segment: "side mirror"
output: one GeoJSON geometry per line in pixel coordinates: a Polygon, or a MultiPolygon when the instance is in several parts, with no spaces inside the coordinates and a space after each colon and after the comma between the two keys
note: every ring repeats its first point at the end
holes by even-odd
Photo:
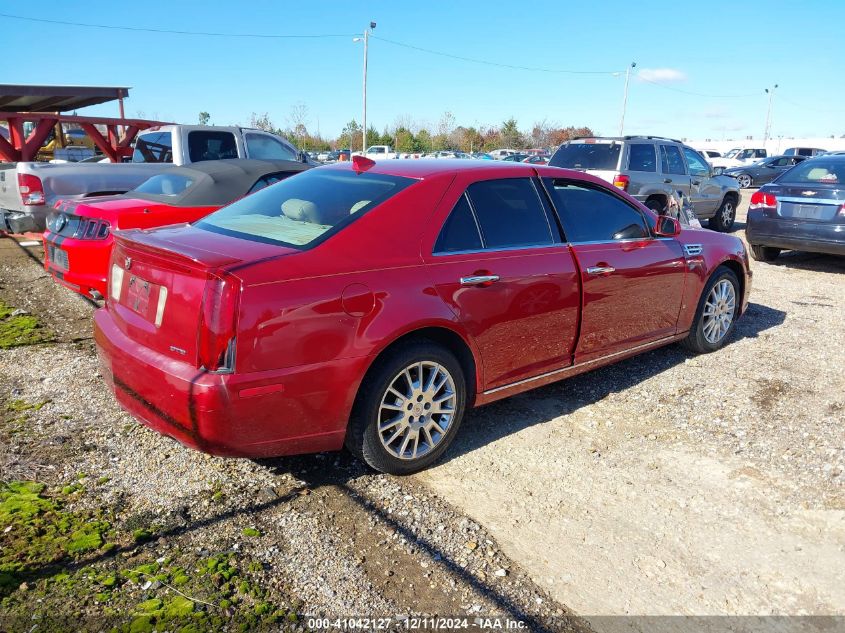
{"type": "Polygon", "coordinates": [[[681,226],[679,220],[673,217],[663,215],[659,215],[654,230],[655,235],[659,237],[677,237],[681,232],[681,226]]]}

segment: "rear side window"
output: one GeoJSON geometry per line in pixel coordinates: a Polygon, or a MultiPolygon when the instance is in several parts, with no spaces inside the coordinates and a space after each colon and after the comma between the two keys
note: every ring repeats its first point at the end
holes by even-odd
{"type": "Polygon", "coordinates": [[[238,158],[237,147],[234,135],[230,132],[212,131],[190,131],[188,135],[189,156],[191,162],[199,162],[209,160],[231,159],[238,158]]]}
{"type": "Polygon", "coordinates": [[[357,173],[337,170],[311,170],[300,173],[237,201],[208,216],[195,225],[203,229],[249,240],[302,248],[313,246],[341,230],[369,211],[414,183],[413,179],[374,173],[357,173]]]}
{"type": "Polygon", "coordinates": [[[562,145],[551,159],[550,165],[563,168],[587,170],[616,170],[619,163],[621,148],[620,143],[571,143],[562,145]]]}
{"type": "Polygon", "coordinates": [[[136,141],[132,159],[132,163],[168,163],[173,162],[171,133],[169,131],[140,135],[136,141]]]}
{"type": "Polygon", "coordinates": [[[629,170],[633,171],[650,172],[656,172],[656,154],[654,145],[648,144],[631,144],[629,147],[629,170]]]}
{"type": "Polygon", "coordinates": [[[664,174],[677,174],[682,175],[686,173],[686,169],[684,163],[680,150],[676,146],[670,145],[661,145],[661,158],[662,170],[664,174]]]}
{"type": "Polygon", "coordinates": [[[483,181],[470,185],[467,190],[471,202],[480,228],[485,248],[502,248],[553,244],[553,240],[548,220],[537,192],[531,180],[527,178],[507,179],[483,181]]]}
{"type": "Polygon", "coordinates": [[[150,178],[139,186],[135,188],[135,192],[155,195],[170,196],[176,196],[182,193],[190,187],[193,182],[192,178],[179,174],[160,174],[150,178]]]}
{"type": "Polygon", "coordinates": [[[638,211],[610,193],[597,188],[589,188],[563,180],[544,179],[545,185],[551,194],[561,218],[564,230],[570,242],[609,242],[630,239],[640,239],[650,237],[642,216],[638,211]]]}
{"type": "Polygon", "coordinates": [[[450,253],[466,251],[477,251],[482,249],[482,243],[478,228],[465,193],[458,200],[442,228],[434,248],[433,253],[450,253]]]}
{"type": "Polygon", "coordinates": [[[278,160],[297,160],[296,153],[277,139],[268,135],[252,133],[248,133],[244,136],[249,157],[255,159],[278,160]]]}

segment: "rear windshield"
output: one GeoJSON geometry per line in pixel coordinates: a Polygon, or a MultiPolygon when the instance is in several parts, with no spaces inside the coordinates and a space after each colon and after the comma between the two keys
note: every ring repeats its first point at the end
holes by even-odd
{"type": "Polygon", "coordinates": [[[775,180],[780,183],[811,184],[840,184],[845,183],[845,160],[839,160],[819,158],[803,161],[775,180]]]}
{"type": "Polygon", "coordinates": [[[302,248],[313,246],[339,231],[359,217],[413,183],[414,179],[378,174],[317,169],[300,173],[242,199],[204,218],[196,226],[211,231],[249,240],[302,248]]]}
{"type": "Polygon", "coordinates": [[[561,146],[551,159],[550,165],[563,168],[587,170],[616,170],[621,150],[621,143],[572,143],[561,146]]]}
{"type": "Polygon", "coordinates": [[[177,196],[182,193],[191,186],[193,180],[187,176],[176,174],[160,174],[150,178],[139,186],[135,188],[135,192],[155,195],[168,196],[177,196]]]}

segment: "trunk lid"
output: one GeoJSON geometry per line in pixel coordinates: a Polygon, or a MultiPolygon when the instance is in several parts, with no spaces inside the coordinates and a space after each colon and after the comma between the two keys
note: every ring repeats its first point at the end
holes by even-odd
{"type": "Polygon", "coordinates": [[[115,233],[115,244],[109,269],[109,288],[108,307],[116,324],[126,336],[145,347],[177,360],[213,370],[220,369],[220,361],[235,336],[241,280],[236,271],[255,262],[296,253],[295,249],[252,242],[212,233],[187,225],[150,231],[131,230],[115,233]]]}
{"type": "Polygon", "coordinates": [[[845,191],[836,185],[829,185],[811,184],[803,185],[799,183],[791,184],[786,183],[769,185],[764,190],[775,195],[777,199],[777,217],[792,220],[807,220],[823,222],[841,221],[838,215],[840,209],[845,202],[845,191]]]}

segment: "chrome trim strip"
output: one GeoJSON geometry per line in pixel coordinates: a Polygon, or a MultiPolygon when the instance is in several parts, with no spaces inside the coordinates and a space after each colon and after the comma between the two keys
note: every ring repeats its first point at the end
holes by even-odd
{"type": "Polygon", "coordinates": [[[777,202],[786,202],[802,204],[817,205],[831,205],[838,206],[844,203],[841,200],[826,198],[819,199],[806,197],[803,198],[799,197],[783,197],[777,196],[777,202]]]}
{"type": "Polygon", "coordinates": [[[677,338],[677,334],[643,344],[621,351],[584,362],[548,372],[488,390],[483,392],[483,395],[488,395],[538,380],[598,363],[602,361],[650,347],[654,346],[658,346],[673,339],[677,338]]]}
{"type": "Polygon", "coordinates": [[[528,249],[551,248],[557,247],[562,248],[568,247],[566,243],[555,243],[551,244],[535,244],[496,248],[486,248],[460,251],[440,252],[431,253],[433,257],[439,257],[453,255],[472,254],[489,253],[515,251],[528,249]]]}

